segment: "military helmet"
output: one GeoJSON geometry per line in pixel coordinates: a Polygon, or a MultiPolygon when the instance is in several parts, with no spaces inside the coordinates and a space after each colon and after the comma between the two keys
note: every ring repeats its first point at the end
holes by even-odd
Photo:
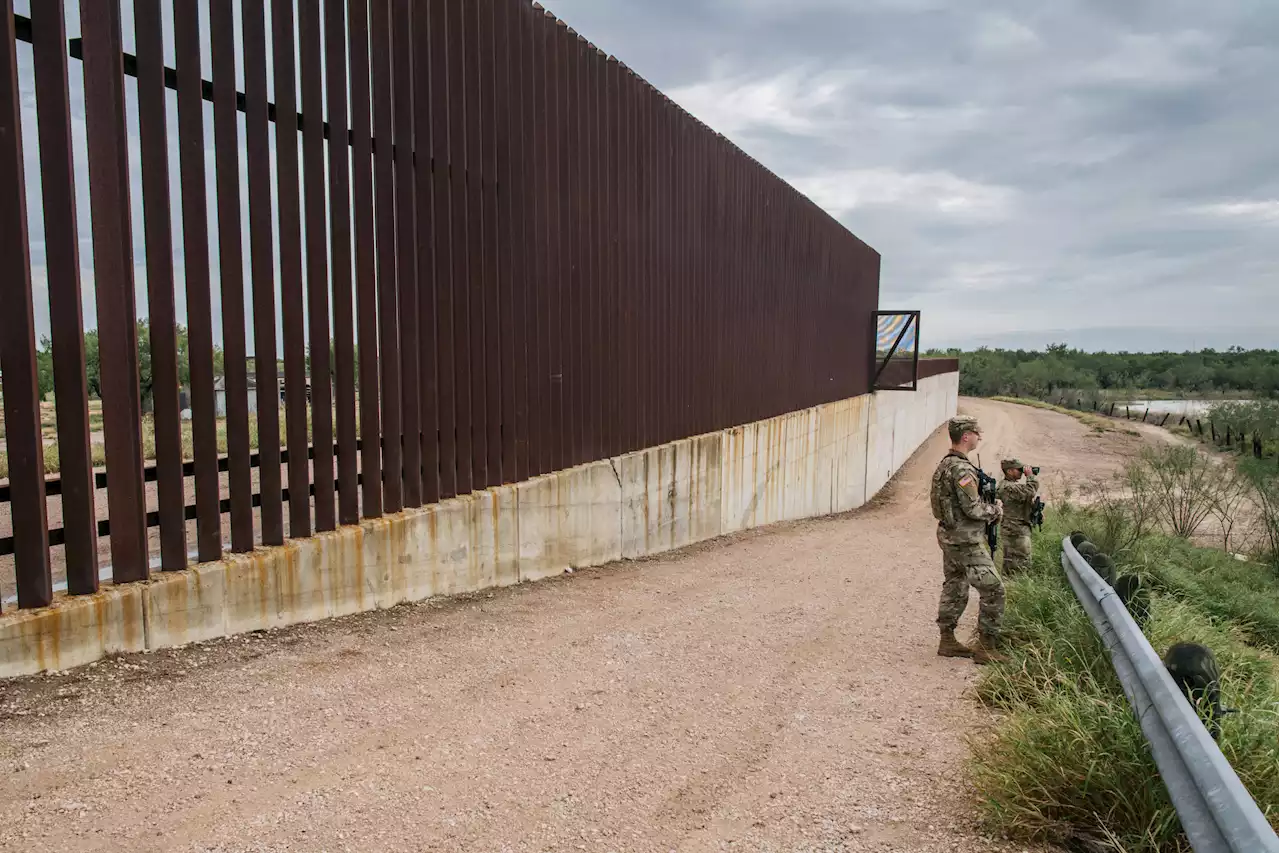
{"type": "Polygon", "coordinates": [[[948,420],[948,431],[949,435],[953,441],[957,441],[967,432],[973,432],[981,435],[982,431],[977,419],[975,417],[967,415],[958,415],[948,420]]]}

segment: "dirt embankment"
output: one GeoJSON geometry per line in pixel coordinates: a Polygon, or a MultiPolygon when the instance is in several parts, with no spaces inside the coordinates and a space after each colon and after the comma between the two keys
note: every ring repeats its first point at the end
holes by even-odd
{"type": "MultiPolygon", "coordinates": [[[[666,557],[584,571],[560,580],[109,662],[68,674],[0,684],[0,761],[7,775],[0,791],[0,851],[501,850],[1003,851],[1024,849],[982,839],[965,776],[966,736],[982,732],[991,718],[965,694],[977,670],[970,662],[935,656],[940,561],[927,502],[927,480],[946,443],[938,432],[871,506],[849,516],[785,525],[704,544],[666,557]]],[[[1093,432],[1063,415],[985,401],[963,400],[987,428],[982,460],[990,471],[1004,454],[1044,467],[1048,489],[1115,469],[1142,438],[1093,432]]],[[[961,631],[974,622],[974,601],[961,631]]]]}

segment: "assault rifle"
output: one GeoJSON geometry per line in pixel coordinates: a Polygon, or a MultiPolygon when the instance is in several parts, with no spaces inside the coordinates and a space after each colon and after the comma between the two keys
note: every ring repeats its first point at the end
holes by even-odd
{"type": "Polygon", "coordinates": [[[1042,528],[1044,517],[1044,513],[1045,505],[1042,499],[1037,495],[1034,500],[1029,520],[1032,527],[1042,528]]]}
{"type": "MultiPolygon", "coordinates": [[[[997,482],[995,478],[989,475],[982,469],[980,457],[978,457],[977,471],[979,483],[979,497],[983,501],[994,505],[997,499],[997,482]]],[[[998,521],[991,521],[986,524],[985,532],[988,546],[993,559],[998,545],[998,521]]]]}
{"type": "MultiPolygon", "coordinates": [[[[1034,500],[1030,517],[1030,522],[1031,526],[1042,529],[1045,505],[1041,498],[1038,494],[1034,500]]],[[[1031,469],[1033,475],[1038,475],[1040,470],[1039,466],[1033,466],[1031,469]]]]}

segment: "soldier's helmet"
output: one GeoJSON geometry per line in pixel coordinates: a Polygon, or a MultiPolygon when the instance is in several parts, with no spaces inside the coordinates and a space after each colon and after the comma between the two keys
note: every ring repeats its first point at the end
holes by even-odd
{"type": "Polygon", "coordinates": [[[980,425],[975,417],[967,415],[959,415],[952,418],[948,421],[948,432],[950,437],[953,442],[959,441],[962,436],[967,432],[973,432],[981,435],[982,431],[980,425]]]}

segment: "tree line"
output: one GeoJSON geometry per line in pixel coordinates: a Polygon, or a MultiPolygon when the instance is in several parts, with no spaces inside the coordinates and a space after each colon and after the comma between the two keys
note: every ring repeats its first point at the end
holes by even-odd
{"type": "MultiPolygon", "coordinates": [[[[140,320],[137,324],[137,338],[139,365],[139,377],[141,397],[145,402],[151,398],[153,385],[149,320],[140,320]]],[[[90,329],[84,335],[85,366],[89,397],[101,399],[101,380],[98,330],[90,329]]],[[[52,341],[48,336],[43,336],[37,352],[37,377],[38,389],[42,399],[50,399],[54,389],[54,375],[52,341]]],[[[181,325],[176,325],[179,384],[183,387],[189,387],[190,379],[189,352],[189,339],[187,329],[181,325]]],[[[213,355],[215,376],[224,375],[224,355],[221,347],[215,346],[213,355]]]]}
{"type": "MultiPolygon", "coordinates": [[[[150,324],[148,320],[138,320],[137,325],[137,340],[139,364],[139,386],[141,398],[148,409],[153,391],[150,324]]],[[[84,335],[85,368],[90,399],[101,399],[101,381],[98,330],[90,329],[84,335]]],[[[37,352],[37,382],[41,399],[52,399],[54,388],[54,370],[51,338],[43,336],[37,352]]],[[[177,354],[180,388],[190,387],[189,338],[187,329],[180,324],[175,327],[177,346],[177,354]]],[[[223,376],[225,371],[223,348],[215,345],[213,349],[213,370],[215,377],[223,376]]],[[[253,374],[253,357],[249,357],[246,368],[253,374]]],[[[336,356],[331,342],[330,365],[334,364],[336,356]]],[[[305,357],[306,371],[310,371],[310,354],[305,357]]],[[[278,365],[283,368],[283,360],[278,360],[278,365]]]]}
{"type": "Polygon", "coordinates": [[[1196,352],[1126,353],[1090,353],[1057,343],[1043,351],[982,348],[967,353],[959,350],[930,350],[927,355],[958,357],[960,364],[960,393],[967,396],[1013,395],[1040,399],[1071,391],[1088,396],[1118,396],[1136,392],[1171,396],[1208,397],[1235,395],[1275,399],[1280,385],[1280,351],[1233,347],[1224,351],[1207,349],[1196,352]]]}

